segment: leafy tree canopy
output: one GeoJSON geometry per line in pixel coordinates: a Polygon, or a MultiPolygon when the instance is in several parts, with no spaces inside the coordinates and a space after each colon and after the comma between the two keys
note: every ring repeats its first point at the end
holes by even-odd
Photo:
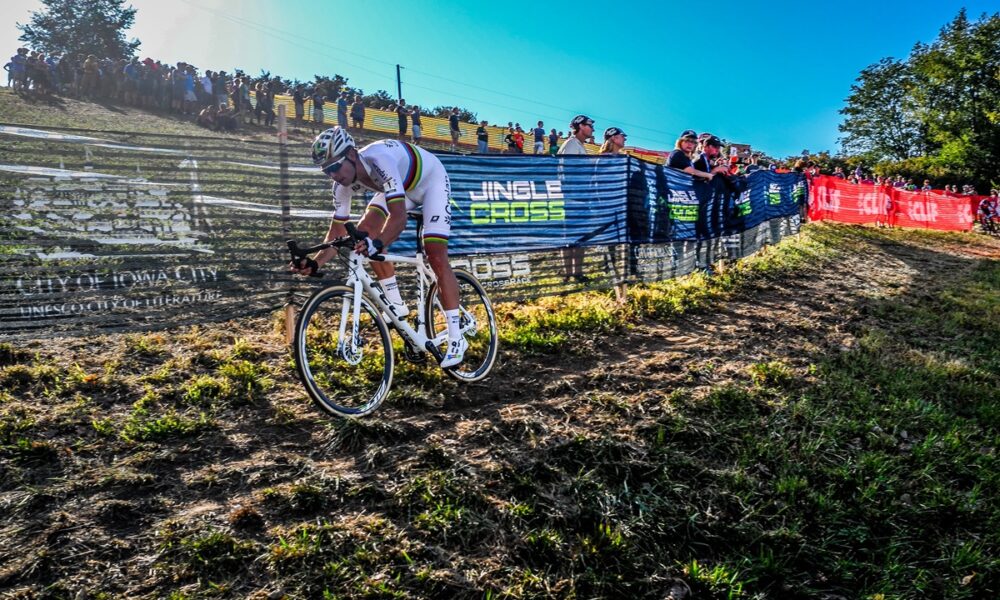
{"type": "Polygon", "coordinates": [[[981,192],[1000,184],[997,166],[1000,162],[1000,12],[971,21],[963,8],[954,19],[942,28],[937,38],[929,44],[917,43],[906,60],[885,59],[862,70],[841,113],[845,120],[840,124],[842,151],[869,164],[878,163],[882,171],[900,170],[933,177],[938,184],[973,183],[981,192]]]}
{"type": "Polygon", "coordinates": [[[22,35],[18,38],[31,48],[47,54],[93,54],[99,58],[128,58],[133,57],[141,42],[134,38],[127,42],[124,33],[134,22],[136,9],[125,5],[124,0],[42,0],[43,10],[32,13],[29,24],[16,24],[22,35]]]}

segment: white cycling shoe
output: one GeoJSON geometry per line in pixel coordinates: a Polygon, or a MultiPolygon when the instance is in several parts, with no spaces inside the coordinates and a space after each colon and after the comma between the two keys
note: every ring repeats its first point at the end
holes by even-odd
{"type": "Polygon", "coordinates": [[[453,367],[461,363],[464,357],[464,353],[468,349],[469,345],[465,338],[462,337],[458,339],[449,341],[447,353],[439,365],[443,368],[448,368],[453,367]]]}

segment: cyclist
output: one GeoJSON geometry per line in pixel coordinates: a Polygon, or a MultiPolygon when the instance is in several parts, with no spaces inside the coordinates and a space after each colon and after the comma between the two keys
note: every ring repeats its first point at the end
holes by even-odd
{"type": "Polygon", "coordinates": [[[1000,210],[1000,205],[998,205],[998,190],[992,190],[991,196],[983,198],[980,202],[978,208],[978,214],[980,223],[985,232],[992,233],[996,233],[997,226],[994,220],[998,217],[998,210],[1000,210]]]}
{"type": "MultiPolygon", "coordinates": [[[[450,182],[444,167],[436,156],[410,143],[393,140],[376,141],[360,149],[345,129],[335,126],[316,136],[312,148],[313,162],[332,180],[335,214],[325,240],[330,241],[346,235],[345,223],[349,220],[352,194],[365,190],[375,193],[356,227],[368,236],[356,244],[355,251],[369,257],[380,253],[400,236],[406,225],[407,212],[422,212],[423,239],[428,260],[438,279],[441,302],[448,325],[448,348],[440,367],[449,368],[461,363],[468,345],[460,330],[458,284],[448,258],[447,245],[451,227],[450,182]]],[[[400,295],[393,264],[373,261],[371,265],[390,304],[390,309],[400,318],[410,313],[400,295]]],[[[308,275],[334,257],[336,250],[331,248],[319,252],[312,259],[314,263],[292,265],[293,272],[308,275]]]]}

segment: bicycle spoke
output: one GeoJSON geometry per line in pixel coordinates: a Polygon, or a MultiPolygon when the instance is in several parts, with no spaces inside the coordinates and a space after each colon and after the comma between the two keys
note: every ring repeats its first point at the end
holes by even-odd
{"type": "Polygon", "coordinates": [[[373,307],[363,298],[359,311],[354,311],[354,292],[349,288],[329,288],[311,297],[304,307],[297,324],[295,350],[297,365],[310,396],[326,411],[342,416],[360,416],[376,409],[388,393],[392,375],[393,357],[387,328],[373,307]]]}
{"type": "MultiPolygon", "coordinates": [[[[486,376],[492,368],[498,352],[498,340],[495,316],[487,295],[477,280],[469,273],[456,269],[455,273],[459,284],[460,302],[460,327],[469,345],[462,363],[454,368],[445,370],[453,377],[463,381],[476,381],[486,376]]],[[[428,320],[427,335],[433,338],[439,336],[446,342],[447,338],[447,325],[437,292],[438,288],[434,285],[427,303],[428,320]]]]}

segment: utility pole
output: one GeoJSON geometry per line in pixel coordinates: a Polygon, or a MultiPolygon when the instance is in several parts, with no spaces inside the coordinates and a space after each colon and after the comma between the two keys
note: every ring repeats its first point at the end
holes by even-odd
{"type": "Polygon", "coordinates": [[[397,84],[397,102],[402,99],[401,86],[401,80],[400,73],[401,67],[398,63],[396,66],[397,84]]]}

